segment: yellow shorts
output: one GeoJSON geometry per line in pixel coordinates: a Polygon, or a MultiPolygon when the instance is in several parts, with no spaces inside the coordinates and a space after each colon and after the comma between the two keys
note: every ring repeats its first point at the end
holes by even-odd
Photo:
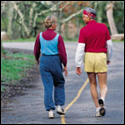
{"type": "Polygon", "coordinates": [[[85,55],[84,61],[85,67],[85,71],[88,72],[92,72],[96,73],[107,72],[108,68],[107,70],[107,58],[106,53],[94,53],[86,52],[85,55]]]}

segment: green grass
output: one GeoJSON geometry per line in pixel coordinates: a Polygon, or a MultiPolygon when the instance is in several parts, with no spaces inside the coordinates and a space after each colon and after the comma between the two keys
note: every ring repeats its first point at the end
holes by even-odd
{"type": "Polygon", "coordinates": [[[3,93],[6,89],[4,86],[1,86],[1,93],[3,93]]]}
{"type": "Polygon", "coordinates": [[[124,40],[111,40],[114,42],[124,42],[124,40]]]}
{"type": "Polygon", "coordinates": [[[29,38],[25,39],[21,38],[13,40],[7,40],[3,42],[35,42],[36,38],[34,37],[29,38]]]}
{"type": "MultiPolygon", "coordinates": [[[[1,82],[4,86],[4,84],[9,84],[14,85],[21,79],[26,75],[25,70],[26,70],[31,67],[35,64],[35,60],[34,55],[30,55],[21,53],[17,53],[11,54],[7,52],[6,53],[5,57],[7,58],[2,57],[1,60],[1,82]]],[[[1,92],[3,92],[6,88],[3,86],[1,86],[1,92]]]]}
{"type": "MultiPolygon", "coordinates": [[[[36,40],[36,38],[34,37],[31,38],[23,39],[22,38],[14,40],[9,40],[3,42],[35,42],[36,40]]],[[[68,39],[64,38],[64,42],[78,42],[78,38],[72,38],[68,39]]],[[[124,40],[111,40],[114,42],[124,42],[124,40]]]]}

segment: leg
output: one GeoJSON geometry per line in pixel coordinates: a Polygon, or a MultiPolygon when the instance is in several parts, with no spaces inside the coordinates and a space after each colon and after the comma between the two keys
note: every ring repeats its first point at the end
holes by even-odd
{"type": "Polygon", "coordinates": [[[59,56],[54,56],[51,58],[51,62],[52,62],[50,66],[51,73],[53,77],[55,92],[54,90],[54,95],[55,105],[57,106],[56,109],[58,114],[64,115],[65,113],[65,112],[62,107],[64,105],[65,101],[65,90],[64,86],[65,82],[62,72],[62,68],[61,61],[59,56]]]}
{"type": "Polygon", "coordinates": [[[58,105],[63,106],[65,102],[65,90],[64,83],[65,85],[65,80],[63,76],[62,69],[61,60],[60,62],[60,57],[58,56],[54,56],[52,61],[54,62],[52,63],[51,64],[51,68],[52,66],[51,71],[53,76],[54,84],[54,89],[55,87],[54,93],[55,105],[58,105]]]}
{"type": "Polygon", "coordinates": [[[96,107],[96,108],[99,107],[98,100],[98,96],[97,87],[96,78],[96,74],[94,73],[88,73],[87,72],[90,83],[90,89],[93,100],[96,107]]]}
{"type": "Polygon", "coordinates": [[[55,99],[54,97],[55,101],[55,105],[57,106],[56,109],[58,114],[61,115],[65,115],[65,112],[63,108],[62,107],[65,103],[65,95],[64,82],[60,83],[59,81],[59,83],[55,83],[55,92],[54,90],[55,94],[54,93],[55,99]]]}
{"type": "Polygon", "coordinates": [[[108,91],[107,82],[107,72],[103,73],[99,73],[97,74],[99,82],[100,90],[100,97],[103,99],[105,99],[106,96],[108,91]]]}
{"type": "Polygon", "coordinates": [[[65,102],[65,85],[64,87],[65,81],[63,75],[61,71],[59,72],[58,70],[57,73],[54,74],[54,86],[55,88],[54,93],[55,105],[58,105],[63,106],[65,102]]]}
{"type": "Polygon", "coordinates": [[[54,93],[55,99],[54,97],[55,101],[55,105],[58,105],[63,106],[65,102],[65,94],[64,83],[60,84],[55,85],[55,89],[54,93]]]}
{"type": "Polygon", "coordinates": [[[51,110],[52,108],[54,111],[55,107],[52,96],[53,94],[53,80],[52,76],[48,73],[47,75],[46,73],[46,77],[45,75],[41,77],[43,78],[42,79],[44,87],[44,102],[46,110],[47,111],[51,110]]]}
{"type": "Polygon", "coordinates": [[[106,112],[106,110],[104,106],[105,104],[105,98],[107,94],[108,89],[107,84],[107,72],[103,72],[105,73],[100,73],[96,74],[98,75],[99,84],[100,88],[100,95],[101,99],[99,99],[99,103],[101,107],[100,112],[101,115],[104,116],[106,112]]]}
{"type": "Polygon", "coordinates": [[[52,96],[53,94],[53,78],[50,72],[46,66],[46,65],[43,64],[45,63],[40,63],[40,71],[42,80],[44,87],[44,102],[46,110],[47,111],[51,110],[52,108],[54,111],[55,107],[52,96]]]}

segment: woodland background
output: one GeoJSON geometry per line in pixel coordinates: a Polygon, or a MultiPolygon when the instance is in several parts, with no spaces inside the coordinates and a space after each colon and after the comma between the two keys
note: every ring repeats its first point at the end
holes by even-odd
{"type": "MultiPolygon", "coordinates": [[[[124,32],[124,1],[1,1],[1,34],[6,32],[8,37],[5,39],[16,39],[23,38],[23,39],[27,38],[36,37],[40,31],[45,31],[44,20],[48,15],[53,15],[57,16],[58,20],[58,26],[56,31],[62,35],[65,39],[71,40],[73,39],[77,39],[79,35],[79,29],[86,25],[85,24],[82,19],[82,15],[83,9],[87,7],[91,7],[95,9],[97,13],[96,21],[101,23],[105,23],[107,26],[109,30],[111,35],[118,34],[123,34],[124,32]]],[[[123,36],[122,41],[124,38],[123,36]]]]}

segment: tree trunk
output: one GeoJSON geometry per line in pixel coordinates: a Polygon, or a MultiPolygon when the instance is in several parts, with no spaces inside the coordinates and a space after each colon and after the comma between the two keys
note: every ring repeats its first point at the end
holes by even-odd
{"type": "Polygon", "coordinates": [[[2,44],[2,40],[1,42],[1,53],[4,53],[4,55],[6,51],[5,50],[2,44]]]}
{"type": "Polygon", "coordinates": [[[61,33],[61,22],[60,24],[62,16],[62,15],[60,11],[59,10],[56,14],[56,16],[58,19],[57,18],[58,22],[57,20],[58,24],[57,27],[57,31],[60,35],[61,33]]]}
{"type": "Polygon", "coordinates": [[[14,0],[12,3],[14,7],[14,8],[17,12],[20,17],[20,22],[22,25],[26,33],[26,36],[29,37],[30,37],[30,32],[24,21],[25,18],[23,14],[19,8],[16,4],[16,2],[14,0]]]}
{"type": "Polygon", "coordinates": [[[12,29],[12,24],[13,16],[13,12],[14,8],[11,6],[9,6],[8,17],[8,22],[7,33],[10,39],[12,39],[13,30],[12,29]]]}
{"type": "Polygon", "coordinates": [[[106,13],[107,11],[107,17],[110,28],[112,36],[114,34],[118,34],[117,28],[116,27],[113,16],[113,6],[114,2],[110,2],[107,6],[106,9],[107,9],[106,13]]]}
{"type": "Polygon", "coordinates": [[[34,8],[36,7],[36,3],[33,3],[29,13],[29,29],[30,35],[33,29],[33,24],[34,12],[34,8]]]}

